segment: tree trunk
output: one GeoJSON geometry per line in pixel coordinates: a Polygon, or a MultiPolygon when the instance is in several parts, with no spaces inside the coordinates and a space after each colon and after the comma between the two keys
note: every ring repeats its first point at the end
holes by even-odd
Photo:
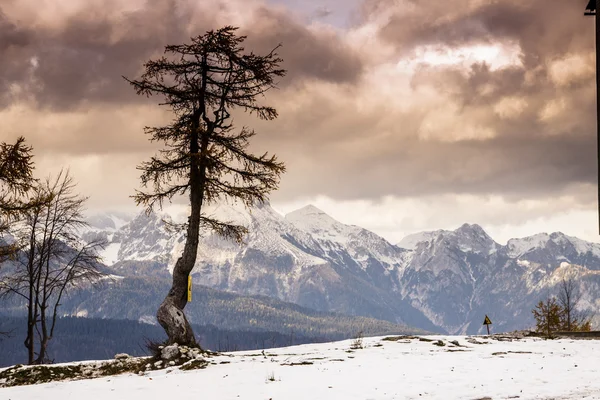
{"type": "Polygon", "coordinates": [[[33,298],[34,284],[31,273],[29,279],[28,285],[29,284],[28,310],[27,331],[27,336],[24,343],[27,349],[28,353],[28,364],[33,364],[34,360],[34,329],[36,317],[34,314],[34,305],[33,298]]]}
{"type": "Polygon", "coordinates": [[[24,343],[28,352],[28,364],[33,364],[35,355],[34,350],[35,341],[34,338],[34,329],[37,317],[37,309],[34,300],[34,291],[35,279],[34,262],[33,258],[35,253],[35,230],[37,223],[37,213],[34,217],[32,225],[32,230],[30,234],[29,244],[30,246],[28,258],[27,271],[28,275],[27,279],[29,292],[28,293],[28,302],[27,307],[28,311],[27,332],[27,336],[24,343]]]}
{"type": "Polygon", "coordinates": [[[199,214],[195,224],[194,221],[195,208],[200,208],[192,206],[192,212],[187,231],[187,236],[183,254],[177,261],[173,271],[173,281],[171,289],[159,307],[157,313],[157,318],[160,324],[168,335],[168,344],[177,343],[181,345],[188,345],[195,346],[197,345],[193,331],[183,311],[184,308],[187,303],[187,285],[189,275],[194,266],[197,252],[199,228],[199,214]]]}
{"type": "Polygon", "coordinates": [[[208,147],[209,132],[203,132],[201,146],[198,146],[200,123],[200,115],[205,110],[199,110],[194,117],[190,141],[191,164],[190,169],[190,196],[191,210],[188,222],[186,241],[182,255],[177,261],[173,270],[173,279],[172,288],[157,310],[157,319],[167,334],[169,344],[177,343],[181,345],[198,346],[192,329],[183,311],[187,303],[188,278],[195,264],[199,239],[200,224],[204,190],[204,183],[206,171],[205,160],[208,147]]]}
{"type": "Polygon", "coordinates": [[[35,359],[35,364],[43,364],[47,362],[48,361],[46,356],[49,339],[48,337],[43,337],[40,341],[40,346],[38,356],[36,360],[35,359]]]}
{"type": "MultiPolygon", "coordinates": [[[[202,205],[198,202],[192,201],[191,212],[188,222],[187,234],[186,241],[182,255],[177,261],[173,270],[173,277],[172,286],[168,294],[159,307],[157,313],[157,318],[160,324],[167,333],[169,344],[177,343],[181,345],[190,345],[197,346],[193,331],[183,311],[187,303],[187,298],[188,278],[195,264],[199,239],[200,209],[202,205]]],[[[191,199],[196,197],[192,188],[191,199]]]]}
{"type": "Polygon", "coordinates": [[[40,346],[37,358],[35,362],[37,364],[43,364],[46,360],[46,353],[49,339],[48,334],[46,320],[46,310],[45,299],[40,308],[40,315],[41,331],[40,346]]]}
{"type": "Polygon", "coordinates": [[[25,338],[24,345],[26,346],[28,353],[28,364],[33,364],[34,360],[34,324],[33,319],[34,321],[33,312],[30,305],[28,312],[27,335],[26,340],[25,338]]]}

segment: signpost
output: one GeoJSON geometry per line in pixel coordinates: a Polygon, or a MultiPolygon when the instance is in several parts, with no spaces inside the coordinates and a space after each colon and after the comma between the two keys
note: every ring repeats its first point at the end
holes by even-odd
{"type": "Polygon", "coordinates": [[[192,279],[191,275],[189,276],[188,277],[187,295],[187,301],[190,302],[192,301],[192,279]]]}
{"type": "Polygon", "coordinates": [[[486,326],[488,335],[490,334],[490,330],[489,325],[493,324],[492,323],[488,316],[486,314],[485,317],[483,324],[484,325],[486,326]]]}

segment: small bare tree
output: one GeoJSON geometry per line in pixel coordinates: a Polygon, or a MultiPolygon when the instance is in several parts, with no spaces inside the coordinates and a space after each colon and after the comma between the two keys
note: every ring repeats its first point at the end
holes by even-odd
{"type": "Polygon", "coordinates": [[[20,233],[27,240],[28,246],[14,264],[13,270],[0,278],[0,295],[6,296],[15,295],[25,300],[27,307],[27,336],[24,343],[28,353],[28,361],[31,365],[50,361],[47,356],[48,345],[54,334],[61,299],[69,290],[85,283],[97,283],[102,275],[99,270],[99,257],[96,250],[105,244],[98,241],[87,243],[82,242],[77,235],[79,229],[86,226],[83,216],[83,208],[86,198],[75,193],[75,184],[68,173],[61,172],[56,179],[48,179],[34,188],[34,199],[45,199],[27,211],[21,225],[20,233]],[[39,345],[36,352],[36,333],[39,345]]]}
{"type": "Polygon", "coordinates": [[[581,294],[572,278],[567,279],[563,278],[559,287],[558,302],[561,306],[563,310],[565,322],[565,327],[568,331],[572,331],[572,324],[576,311],[576,307],[581,298],[581,294]]]}
{"type": "Polygon", "coordinates": [[[152,190],[138,193],[134,197],[137,204],[145,206],[148,212],[177,196],[189,194],[190,212],[186,226],[187,233],[183,253],[174,266],[172,287],[157,311],[157,319],[168,335],[168,342],[196,346],[194,334],[183,310],[187,303],[187,282],[196,261],[200,229],[211,230],[223,236],[240,242],[246,233],[245,227],[213,218],[204,211],[204,205],[232,199],[251,205],[265,201],[269,192],[277,188],[280,174],[284,171],[284,165],[269,154],[253,155],[248,148],[250,139],[255,135],[254,131],[245,127],[235,130],[231,118],[232,110],[236,108],[270,121],[278,116],[273,107],[261,105],[258,101],[267,91],[275,86],[275,78],[283,76],[285,72],[279,65],[281,61],[274,50],[263,56],[248,52],[242,47],[245,37],[236,35],[237,28],[230,26],[193,38],[190,44],[166,46],[164,57],[146,62],[144,73],[139,80],[127,80],[140,95],[159,95],[174,114],[173,121],[167,126],[146,128],[151,140],[165,142],[166,149],[140,166],[142,184],[152,190]]]}
{"type": "Polygon", "coordinates": [[[563,320],[563,329],[570,332],[575,331],[589,331],[591,328],[591,319],[587,313],[577,309],[577,306],[581,300],[582,294],[577,284],[572,277],[567,278],[563,278],[558,289],[558,303],[561,307],[563,320]]]}

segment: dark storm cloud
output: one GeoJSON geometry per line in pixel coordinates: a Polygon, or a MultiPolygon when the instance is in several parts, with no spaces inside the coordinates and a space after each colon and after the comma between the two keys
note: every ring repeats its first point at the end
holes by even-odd
{"type": "MultiPolygon", "coordinates": [[[[478,3],[465,0],[422,2],[409,0],[396,8],[389,21],[380,29],[380,36],[397,47],[402,54],[424,45],[446,46],[456,48],[467,45],[498,43],[515,43],[520,49],[521,66],[492,71],[486,65],[474,66],[462,92],[465,101],[479,101],[472,90],[491,83],[500,87],[491,95],[486,96],[491,100],[511,94],[530,95],[549,90],[554,84],[549,81],[548,64],[560,59],[577,54],[590,54],[594,47],[594,23],[591,18],[583,16],[584,2],[553,0],[532,0],[527,2],[511,0],[489,2],[483,1],[478,3]],[[525,84],[525,74],[531,75],[530,81],[525,84]]],[[[366,2],[362,12],[366,17],[377,10],[399,3],[392,0],[374,0],[366,2]]]]}
{"type": "Polygon", "coordinates": [[[23,47],[27,46],[31,41],[31,37],[30,33],[24,30],[18,28],[15,24],[8,20],[8,18],[0,9],[0,49],[4,51],[11,47],[17,47],[15,48],[23,47]]]}
{"type": "MultiPolygon", "coordinates": [[[[283,188],[293,196],[312,190],[336,198],[377,198],[388,195],[409,196],[448,193],[498,194],[520,196],[546,196],[566,192],[574,185],[596,183],[596,173],[594,81],[588,70],[572,72],[561,85],[552,78],[552,63],[579,55],[588,63],[593,46],[593,21],[583,17],[583,3],[553,0],[481,2],[476,7],[472,1],[460,0],[426,2],[382,0],[366,2],[362,12],[366,15],[392,11],[392,17],[380,30],[379,35],[397,48],[399,57],[408,56],[419,46],[431,45],[455,48],[467,45],[515,43],[521,48],[521,64],[493,69],[486,63],[473,64],[468,70],[454,66],[419,67],[410,82],[414,92],[423,87],[432,87],[457,108],[454,126],[441,126],[440,131],[447,130],[446,137],[423,138],[419,130],[428,119],[435,118],[436,113],[424,108],[396,116],[397,126],[379,126],[376,116],[351,119],[356,110],[337,109],[352,121],[339,128],[349,143],[361,137],[374,137],[369,143],[359,140],[356,147],[346,146],[343,155],[335,156],[335,144],[326,143],[312,154],[313,161],[298,169],[290,168],[293,185],[283,188]],[[501,100],[510,105],[518,103],[522,109],[507,118],[496,110],[501,100]],[[481,130],[481,136],[471,140],[460,137],[461,125],[472,125],[481,130]],[[553,102],[564,103],[564,108],[548,119],[544,117],[553,102]],[[395,132],[390,136],[381,136],[382,128],[395,132]],[[490,138],[485,135],[486,128],[494,133],[490,138]],[[336,166],[323,170],[325,164],[336,166]]],[[[316,103],[304,115],[327,115],[327,104],[316,103]]],[[[324,132],[314,130],[313,142],[326,141],[324,132]]]]}
{"type": "Polygon", "coordinates": [[[484,195],[497,194],[514,199],[546,197],[549,202],[555,196],[571,194],[570,189],[577,184],[594,183],[596,178],[596,151],[585,138],[555,137],[544,140],[532,137],[526,137],[520,142],[498,138],[486,141],[466,141],[451,143],[421,143],[417,142],[389,143],[388,150],[379,151],[375,157],[368,158],[361,156],[360,151],[344,153],[343,157],[337,157],[334,166],[331,161],[331,147],[313,155],[310,162],[298,163],[290,167],[278,198],[287,199],[314,194],[325,194],[337,200],[358,199],[375,199],[390,195],[405,197],[448,194],[468,194],[484,195]]]}
{"type": "MultiPolygon", "coordinates": [[[[87,102],[124,103],[142,101],[124,81],[121,76],[135,77],[140,75],[143,62],[160,54],[165,45],[187,42],[190,37],[218,27],[213,14],[188,12],[194,5],[184,2],[151,0],[142,9],[119,14],[109,14],[99,8],[80,12],[61,21],[58,28],[23,26],[0,13],[0,89],[0,106],[6,106],[22,97],[34,98],[40,107],[61,110],[76,107],[87,102]],[[17,84],[22,90],[18,93],[7,89],[17,84]]],[[[270,49],[281,42],[284,46],[281,51],[287,67],[291,70],[288,82],[297,78],[312,78],[330,80],[338,82],[356,79],[361,69],[359,59],[342,46],[335,35],[313,33],[284,13],[261,9],[256,18],[244,31],[251,37],[247,49],[270,49]]]]}
{"type": "Polygon", "coordinates": [[[33,53],[29,48],[34,40],[34,36],[32,32],[28,30],[20,28],[7,17],[0,8],[0,107],[10,100],[11,92],[11,84],[18,82],[22,82],[26,79],[30,63],[29,59],[33,53]]]}
{"type": "MultiPolygon", "coordinates": [[[[60,109],[76,105],[84,101],[117,102],[126,102],[136,100],[134,92],[120,76],[134,76],[138,74],[144,61],[160,52],[164,44],[187,39],[191,21],[177,13],[178,7],[174,1],[160,2],[155,0],[142,10],[129,13],[116,20],[107,18],[99,19],[93,14],[80,14],[65,22],[64,29],[53,34],[50,40],[41,39],[41,45],[38,50],[39,66],[35,73],[35,79],[41,83],[40,88],[35,97],[41,104],[60,109]]],[[[200,26],[206,26],[205,21],[194,21],[200,26]]]]}
{"type": "MultiPolygon", "coordinates": [[[[593,21],[582,16],[583,8],[570,1],[482,2],[478,5],[469,0],[403,2],[393,1],[368,2],[365,7],[386,8],[393,16],[373,40],[354,43],[326,28],[308,28],[279,8],[256,7],[249,11],[241,32],[249,36],[245,48],[262,54],[282,42],[280,53],[289,72],[281,82],[281,90],[270,92],[267,100],[281,112],[278,120],[266,122],[235,114],[235,126],[249,125],[259,133],[251,147],[278,154],[289,167],[276,198],[290,200],[302,196],[326,195],[339,200],[463,193],[551,199],[578,186],[595,183],[595,96],[590,54],[593,50],[593,21]],[[463,66],[420,66],[412,75],[408,89],[395,64],[421,45],[459,47],[463,45],[513,42],[522,50],[521,64],[494,68],[484,63],[463,66]],[[392,60],[381,61],[387,50],[373,60],[364,54],[375,54],[381,39],[398,49],[392,60]],[[564,76],[557,82],[553,64],[579,56],[586,67],[557,68],[564,76]],[[505,113],[498,104],[519,109],[505,113]],[[392,93],[396,82],[401,87],[397,96],[392,93]],[[365,43],[373,43],[374,49],[365,49],[365,43]],[[426,133],[425,125],[436,132],[426,133]]],[[[181,43],[223,21],[216,6],[212,14],[188,11],[184,2],[167,3],[156,0],[140,10],[116,16],[96,10],[68,17],[58,27],[34,29],[6,18],[0,20],[1,105],[5,106],[20,96],[34,96],[44,112],[33,109],[26,122],[13,112],[14,136],[27,131],[35,147],[45,151],[78,155],[149,151],[141,127],[162,123],[154,108],[129,103],[142,102],[120,76],[137,77],[144,61],[159,54],[166,43],[181,43]],[[91,105],[85,115],[77,110],[82,103],[91,105]],[[6,90],[18,83],[23,91],[6,90]]],[[[369,33],[351,32],[355,38],[369,33]]]]}
{"type": "MultiPolygon", "coordinates": [[[[24,87],[23,95],[32,96],[41,107],[61,110],[71,108],[86,102],[129,102],[137,99],[135,94],[122,79],[122,75],[136,75],[146,59],[159,53],[165,44],[188,39],[190,26],[207,27],[206,21],[190,21],[182,11],[184,7],[173,1],[161,1],[155,0],[147,3],[145,8],[123,14],[117,18],[99,9],[92,9],[80,12],[59,22],[59,28],[24,26],[19,29],[28,40],[21,45],[21,52],[13,53],[12,62],[15,67],[27,72],[9,82],[24,87]],[[31,65],[35,57],[35,66],[31,65]]],[[[0,59],[5,59],[11,55],[6,49],[0,48],[0,59]]],[[[4,99],[4,104],[13,99],[4,99]]]]}
{"type": "Polygon", "coordinates": [[[283,191],[290,199],[307,193],[324,194],[336,199],[376,199],[385,196],[415,196],[451,193],[484,195],[497,194],[518,200],[524,198],[546,198],[551,202],[553,197],[572,193],[573,188],[596,184],[595,97],[593,75],[584,80],[574,77],[561,87],[554,84],[546,67],[533,72],[521,66],[509,66],[495,70],[480,62],[467,70],[458,67],[436,66],[418,68],[411,81],[415,104],[419,103],[418,94],[422,87],[433,87],[456,113],[450,122],[436,120],[437,115],[444,112],[444,104],[428,102],[407,112],[396,113],[382,104],[380,111],[366,114],[348,103],[329,104],[326,98],[317,98],[291,123],[287,114],[288,125],[303,124],[305,146],[300,150],[290,140],[279,146],[291,163],[283,191]],[[422,126],[432,121],[440,133],[428,138],[422,136],[422,126]],[[565,108],[546,118],[546,108],[562,100],[565,108]],[[500,101],[519,109],[508,116],[497,110],[500,101]],[[462,130],[475,128],[475,138],[464,137],[462,130]],[[491,137],[486,137],[485,130],[492,131],[491,137]],[[311,118],[318,118],[323,128],[311,118]],[[336,114],[345,117],[332,120],[336,114]],[[287,153],[287,145],[294,149],[287,153]]]}
{"type": "Polygon", "coordinates": [[[282,45],[278,52],[284,61],[283,65],[288,71],[287,78],[283,83],[291,83],[304,78],[314,78],[327,81],[342,83],[355,83],[360,77],[363,71],[363,64],[359,55],[354,52],[333,32],[314,32],[309,30],[286,13],[268,8],[264,7],[257,10],[255,24],[246,29],[248,33],[248,48],[254,48],[266,51],[275,43],[281,43],[282,45]]]}
{"type": "Polygon", "coordinates": [[[575,1],[549,0],[540,0],[520,1],[512,0],[475,2],[466,0],[432,1],[419,1],[409,0],[402,2],[391,0],[367,0],[362,7],[363,18],[368,19],[371,14],[390,8],[394,10],[390,19],[380,31],[381,36],[405,50],[426,44],[444,44],[452,46],[485,42],[496,42],[503,39],[512,39],[518,41],[527,60],[534,62],[540,57],[546,57],[553,54],[563,54],[568,51],[587,49],[593,44],[593,19],[583,16],[584,3],[575,1]]]}
{"type": "Polygon", "coordinates": [[[414,90],[422,86],[433,86],[441,93],[450,93],[451,98],[468,117],[468,112],[477,112],[485,117],[486,125],[493,128],[499,136],[509,136],[518,141],[527,136],[541,134],[538,140],[545,140],[548,129],[555,129],[558,123],[553,127],[548,125],[539,116],[552,101],[563,99],[570,104],[570,112],[562,114],[557,122],[568,121],[571,128],[554,133],[565,135],[584,135],[592,142],[595,129],[594,79],[587,70],[581,75],[570,76],[567,83],[559,88],[552,80],[547,67],[531,71],[521,66],[510,66],[493,71],[488,64],[482,63],[472,64],[468,71],[445,67],[425,67],[418,70],[413,77],[411,83],[414,90]],[[507,99],[514,102],[521,101],[526,104],[518,115],[511,118],[504,118],[494,110],[498,102],[507,99]]]}

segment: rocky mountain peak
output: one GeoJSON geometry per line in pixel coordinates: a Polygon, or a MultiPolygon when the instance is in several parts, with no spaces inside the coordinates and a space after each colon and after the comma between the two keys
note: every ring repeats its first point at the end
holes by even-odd
{"type": "Polygon", "coordinates": [[[125,213],[111,212],[105,213],[92,215],[85,219],[91,229],[102,230],[116,230],[120,228],[131,220],[132,216],[125,213]]]}
{"type": "Polygon", "coordinates": [[[477,236],[484,238],[490,238],[490,237],[480,225],[476,224],[470,224],[466,223],[461,226],[454,231],[457,233],[478,237],[477,236]]]}
{"type": "Polygon", "coordinates": [[[319,217],[319,218],[323,216],[331,218],[323,211],[315,206],[311,204],[286,214],[286,218],[288,217],[292,218],[309,217],[319,217]]]}
{"type": "Polygon", "coordinates": [[[508,254],[512,257],[517,257],[521,255],[536,249],[539,248],[545,247],[550,239],[550,235],[546,233],[541,233],[522,238],[508,240],[507,245],[508,254]]]}
{"type": "Polygon", "coordinates": [[[465,223],[454,231],[441,230],[417,233],[407,236],[398,243],[399,247],[416,250],[420,243],[428,242],[433,246],[448,246],[455,247],[464,252],[472,252],[489,254],[495,251],[499,246],[485,231],[482,227],[476,224],[469,224],[465,223]]]}
{"type": "Polygon", "coordinates": [[[346,233],[352,227],[341,223],[318,208],[312,205],[308,205],[285,215],[285,220],[291,223],[304,231],[319,235],[319,233],[328,233],[328,237],[334,232],[336,236],[341,233],[346,233]]]}
{"type": "Polygon", "coordinates": [[[396,246],[406,249],[412,250],[416,249],[419,243],[423,243],[432,241],[449,231],[439,230],[434,231],[428,231],[411,234],[403,238],[396,246]]]}
{"type": "Polygon", "coordinates": [[[554,241],[558,240],[562,240],[567,238],[567,236],[561,232],[552,232],[554,233],[550,234],[550,239],[554,240],[554,241]]]}
{"type": "Polygon", "coordinates": [[[471,251],[477,253],[485,253],[489,254],[495,251],[499,246],[485,231],[479,224],[468,224],[466,223],[454,231],[454,235],[458,245],[464,251],[471,251]]]}

